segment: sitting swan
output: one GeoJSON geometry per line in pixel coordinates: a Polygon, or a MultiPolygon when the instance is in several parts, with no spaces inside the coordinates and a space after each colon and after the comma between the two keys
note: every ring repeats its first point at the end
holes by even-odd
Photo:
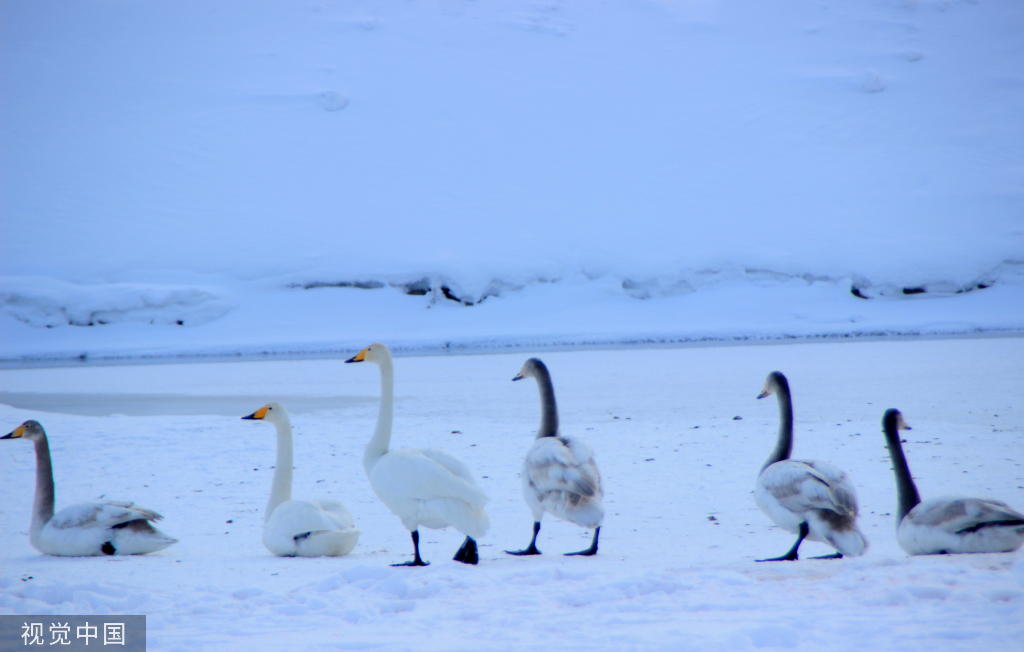
{"type": "Polygon", "coordinates": [[[910,430],[899,410],[889,408],[883,416],[883,429],[889,450],[897,485],[897,541],[909,555],[962,553],[1011,552],[1018,549],[1024,541],[1024,516],[1001,501],[955,496],[940,497],[921,501],[907,464],[900,441],[899,430],[910,430]]]}
{"type": "Polygon", "coordinates": [[[292,430],[288,411],[280,404],[272,401],[244,419],[263,420],[274,423],[277,433],[277,448],[275,469],[270,496],[264,515],[263,543],[268,550],[277,556],[296,556],[309,557],[346,555],[355,547],[361,532],[355,528],[351,514],[340,501],[327,499],[317,500],[291,500],[291,493],[293,462],[292,430]]]}
{"type": "Polygon", "coordinates": [[[158,513],[136,505],[130,501],[106,501],[84,502],[73,504],[54,514],[55,492],[51,459],[46,433],[38,421],[28,420],[1,439],[26,439],[34,442],[36,455],[36,485],[30,533],[30,544],[45,554],[64,556],[78,556],[143,554],[160,550],[178,542],[153,526],[151,522],[163,518],[158,513]]]}
{"type": "Polygon", "coordinates": [[[777,394],[780,413],[780,424],[777,444],[762,468],[755,485],[755,500],[758,506],[778,526],[799,536],[797,541],[784,556],[759,561],[797,560],[799,547],[804,539],[826,542],[838,551],[834,554],[815,558],[837,558],[862,555],[868,547],[868,542],[857,526],[858,507],[855,488],[842,470],[821,461],[804,461],[790,460],[793,435],[793,417],[791,397],[787,379],[781,372],[773,371],[767,377],[763,391],[757,398],[761,399],[773,393],[777,394]]]}
{"type": "Polygon", "coordinates": [[[560,519],[567,520],[585,528],[595,528],[591,546],[586,550],[565,554],[588,556],[596,554],[603,515],[601,478],[591,447],[581,438],[560,436],[556,402],[550,375],[544,363],[536,358],[529,358],[512,381],[517,381],[529,377],[535,377],[539,389],[542,409],[541,423],[534,442],[525,456],[521,475],[524,498],[534,517],[533,536],[528,549],[506,552],[516,556],[541,554],[535,545],[544,511],[560,519]]]}
{"type": "Polygon", "coordinates": [[[381,397],[376,428],[364,451],[363,464],[372,488],[385,505],[399,518],[410,532],[414,546],[414,560],[393,566],[424,566],[429,564],[420,558],[418,526],[422,525],[432,529],[442,529],[450,525],[467,536],[453,560],[474,565],[479,559],[476,540],[486,534],[490,522],[483,508],[489,498],[478,487],[467,466],[461,460],[434,448],[389,450],[393,409],[393,366],[391,352],[385,344],[374,343],[345,362],[352,363],[367,361],[376,363],[381,370],[381,397]]]}

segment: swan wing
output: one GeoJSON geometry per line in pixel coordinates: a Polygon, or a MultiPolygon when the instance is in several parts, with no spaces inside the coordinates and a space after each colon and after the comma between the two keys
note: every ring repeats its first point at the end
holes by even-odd
{"type": "Polygon", "coordinates": [[[951,496],[928,499],[916,506],[905,518],[915,525],[938,528],[951,533],[958,533],[975,531],[987,525],[1004,524],[1024,524],[1024,515],[1000,501],[966,497],[951,496]]]}
{"type": "MultiPolygon", "coordinates": [[[[427,500],[445,498],[457,498],[478,509],[482,508],[488,500],[487,495],[477,487],[474,482],[452,472],[448,468],[420,450],[402,449],[390,452],[379,460],[371,472],[371,482],[380,496],[382,492],[395,499],[406,499],[427,500]]],[[[460,461],[459,463],[468,475],[468,469],[460,461]]],[[[455,459],[447,456],[449,462],[455,459]]]]}
{"type": "Polygon", "coordinates": [[[99,501],[77,503],[60,510],[47,525],[60,530],[90,528],[108,528],[136,520],[154,521],[163,518],[160,514],[137,505],[131,501],[99,501]]]}
{"type": "Polygon", "coordinates": [[[468,466],[459,459],[448,453],[442,450],[431,448],[425,448],[423,449],[415,449],[417,452],[439,464],[454,475],[474,485],[477,483],[472,475],[468,466]]]}
{"type": "Polygon", "coordinates": [[[544,437],[535,441],[524,461],[524,472],[529,478],[532,485],[541,493],[552,491],[565,491],[578,494],[585,497],[595,496],[600,490],[600,477],[592,458],[593,454],[588,444],[581,440],[568,440],[564,438],[544,437]]]}
{"type": "Polygon", "coordinates": [[[837,483],[806,462],[791,460],[784,460],[771,465],[762,472],[758,479],[758,483],[785,508],[795,513],[803,512],[812,509],[823,509],[830,510],[842,515],[857,515],[856,497],[848,483],[837,483]]]}
{"type": "Polygon", "coordinates": [[[308,501],[320,508],[332,522],[336,525],[337,529],[344,529],[351,528],[355,526],[353,518],[348,510],[342,502],[331,499],[320,499],[308,501]]]}

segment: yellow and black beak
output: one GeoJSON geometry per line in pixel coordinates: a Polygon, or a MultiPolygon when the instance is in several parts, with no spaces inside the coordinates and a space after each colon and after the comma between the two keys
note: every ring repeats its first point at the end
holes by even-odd
{"type": "Polygon", "coordinates": [[[361,362],[365,360],[366,353],[369,351],[369,347],[367,347],[351,358],[344,361],[347,363],[361,362]]]}
{"type": "Polygon", "coordinates": [[[525,377],[520,371],[512,380],[513,381],[523,380],[525,377]]]}
{"type": "Polygon", "coordinates": [[[21,425],[14,430],[10,433],[0,438],[1,439],[13,439],[22,437],[25,429],[25,425],[21,425]]]}
{"type": "Polygon", "coordinates": [[[269,409],[268,407],[262,407],[252,414],[247,416],[242,417],[242,419],[247,420],[262,420],[265,416],[269,409]]]}
{"type": "Polygon", "coordinates": [[[766,390],[765,390],[755,398],[760,399],[762,399],[770,395],[771,393],[770,391],[766,390]]]}

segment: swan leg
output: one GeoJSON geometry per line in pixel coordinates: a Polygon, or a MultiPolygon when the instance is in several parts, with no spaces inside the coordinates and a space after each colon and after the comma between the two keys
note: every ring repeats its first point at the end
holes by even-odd
{"type": "Polygon", "coordinates": [[[535,521],[533,527],[533,537],[528,548],[522,550],[514,551],[506,550],[505,553],[517,556],[534,555],[543,554],[536,548],[536,541],[541,525],[540,521],[535,521]]]}
{"type": "Polygon", "coordinates": [[[595,531],[591,546],[587,549],[582,551],[567,553],[563,556],[591,556],[597,553],[598,549],[598,541],[600,529],[599,525],[595,530],[595,531]]]}
{"type": "Polygon", "coordinates": [[[411,531],[411,536],[414,546],[414,560],[390,565],[394,567],[403,566],[424,566],[429,565],[429,562],[425,562],[421,559],[419,549],[419,537],[418,530],[411,531]]]}
{"type": "Polygon", "coordinates": [[[475,565],[478,563],[479,559],[477,546],[475,540],[468,536],[453,558],[453,560],[468,564],[475,565]]]}
{"type": "Polygon", "coordinates": [[[843,558],[843,554],[838,552],[828,555],[811,557],[808,559],[839,559],[843,558]]]}
{"type": "Polygon", "coordinates": [[[116,554],[116,550],[114,546],[113,546],[111,542],[107,541],[101,546],[101,550],[104,554],[108,555],[112,555],[116,554]]]}
{"type": "Polygon", "coordinates": [[[791,549],[784,555],[780,557],[766,559],[754,560],[758,562],[779,561],[793,561],[798,560],[798,556],[797,552],[800,545],[809,532],[809,528],[807,522],[800,523],[799,537],[791,549]]]}

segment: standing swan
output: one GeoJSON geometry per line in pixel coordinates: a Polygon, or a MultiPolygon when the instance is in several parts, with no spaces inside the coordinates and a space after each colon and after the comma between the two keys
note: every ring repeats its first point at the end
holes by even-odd
{"type": "Polygon", "coordinates": [[[36,455],[36,485],[30,533],[30,544],[44,554],[63,556],[81,556],[143,554],[160,550],[178,542],[153,526],[151,522],[163,518],[157,512],[135,505],[132,501],[100,501],[75,503],[54,514],[55,492],[48,441],[44,429],[37,421],[28,420],[1,439],[26,439],[34,443],[36,455]]]}
{"type": "Polygon", "coordinates": [[[377,363],[381,374],[381,396],[376,429],[364,451],[363,464],[372,488],[385,505],[399,518],[410,532],[414,546],[414,560],[393,566],[424,566],[429,564],[420,558],[418,526],[422,525],[432,529],[442,529],[450,525],[467,536],[453,559],[466,564],[477,564],[479,559],[476,540],[486,534],[490,522],[483,509],[489,498],[478,487],[467,466],[460,460],[438,449],[402,449],[389,451],[393,409],[393,368],[391,352],[385,344],[374,343],[345,362],[352,363],[367,361],[377,363]]]}
{"type": "Polygon", "coordinates": [[[825,462],[790,460],[793,436],[793,416],[791,396],[787,379],[781,372],[773,371],[767,377],[763,391],[757,398],[761,399],[773,393],[777,393],[780,413],[780,424],[777,444],[762,468],[755,485],[755,500],[759,508],[778,526],[799,536],[797,541],[784,556],[759,561],[797,560],[799,547],[804,539],[826,542],[838,551],[836,554],[813,558],[838,558],[863,555],[868,546],[868,542],[857,526],[858,507],[855,489],[845,472],[825,462]]]}
{"type": "Polygon", "coordinates": [[[900,443],[899,430],[910,430],[899,410],[889,409],[884,414],[882,423],[896,479],[898,506],[896,521],[898,543],[909,555],[961,553],[1010,552],[1019,548],[1024,540],[1024,516],[1001,501],[955,496],[938,497],[921,502],[900,443]]]}
{"type": "Polygon", "coordinates": [[[570,521],[584,528],[595,528],[591,546],[585,550],[566,554],[588,556],[596,554],[603,515],[601,478],[591,447],[581,438],[560,436],[556,402],[549,372],[543,362],[536,358],[529,358],[512,381],[517,381],[529,377],[536,378],[541,400],[541,423],[534,442],[525,456],[521,475],[524,498],[534,517],[533,536],[528,549],[506,552],[516,556],[541,554],[535,545],[545,510],[558,518],[570,521]]]}
{"type": "Polygon", "coordinates": [[[242,419],[267,421],[275,425],[277,434],[277,453],[270,497],[265,510],[262,540],[266,548],[275,555],[313,557],[346,555],[356,546],[360,532],[355,528],[351,514],[341,502],[333,500],[291,500],[293,460],[292,429],[288,412],[280,403],[271,402],[242,419]]]}

